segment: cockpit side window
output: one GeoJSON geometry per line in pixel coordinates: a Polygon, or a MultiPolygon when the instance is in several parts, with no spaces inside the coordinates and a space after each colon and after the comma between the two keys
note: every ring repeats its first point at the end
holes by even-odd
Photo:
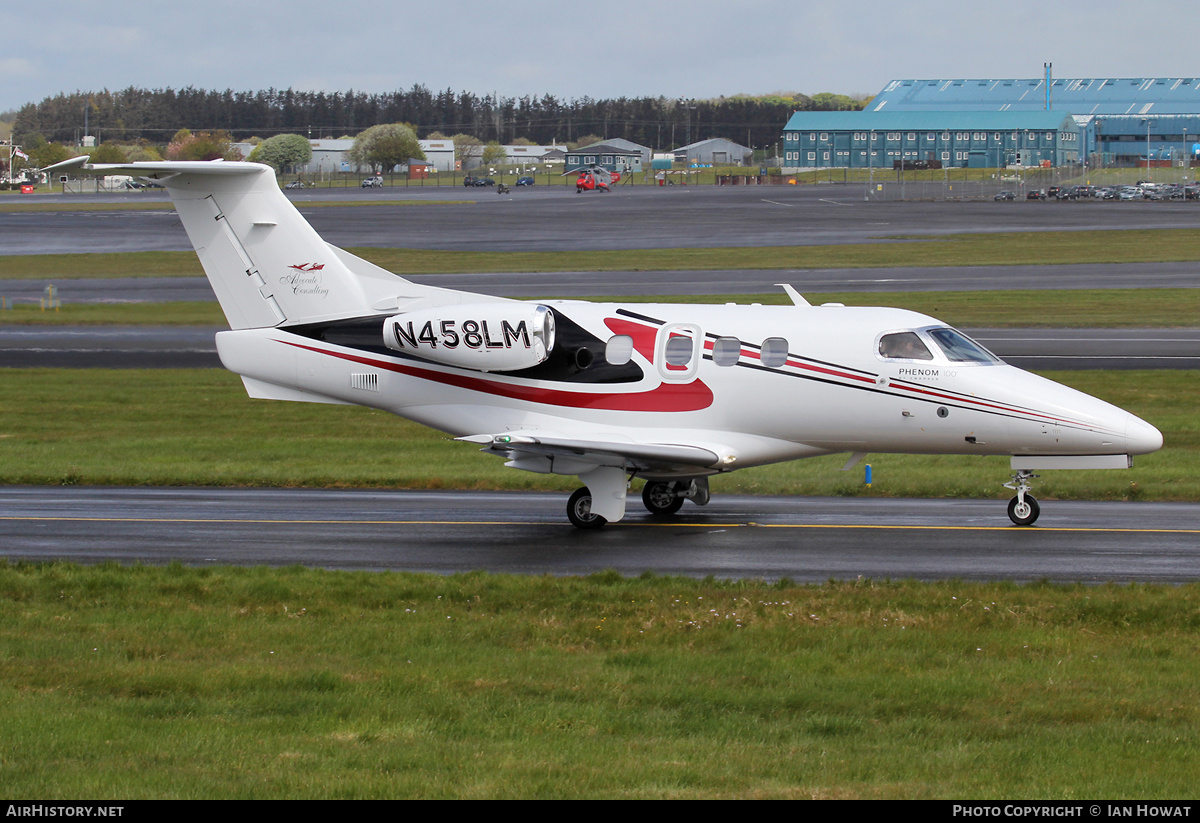
{"type": "Polygon", "coordinates": [[[925,360],[934,360],[933,356],[920,337],[914,332],[898,332],[883,335],[880,339],[878,351],[881,357],[892,359],[925,360]]]}
{"type": "Polygon", "coordinates": [[[926,330],[951,362],[962,362],[993,363],[1000,362],[995,356],[970,338],[954,329],[946,327],[926,330]]]}

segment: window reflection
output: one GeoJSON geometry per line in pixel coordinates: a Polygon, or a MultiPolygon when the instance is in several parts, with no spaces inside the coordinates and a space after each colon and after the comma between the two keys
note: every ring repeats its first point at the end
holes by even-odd
{"type": "Polygon", "coordinates": [[[899,332],[883,335],[880,339],[878,351],[882,357],[893,359],[932,360],[933,356],[919,336],[914,332],[899,332]]]}
{"type": "Polygon", "coordinates": [[[612,365],[623,365],[629,362],[632,356],[633,348],[633,338],[628,335],[615,335],[609,339],[606,345],[605,356],[606,361],[612,365]]]}
{"type": "Polygon", "coordinates": [[[741,349],[741,341],[736,338],[728,337],[720,337],[714,341],[712,354],[714,363],[719,366],[728,367],[735,366],[739,361],[741,349]]]}
{"type": "Polygon", "coordinates": [[[693,343],[690,337],[675,335],[668,340],[665,349],[665,359],[667,364],[671,366],[685,366],[690,363],[692,356],[693,343]]]}
{"type": "Polygon", "coordinates": [[[788,344],[786,339],[777,337],[764,339],[760,353],[760,358],[763,365],[772,368],[777,368],[782,366],[786,363],[788,354],[788,344]]]}
{"type": "Polygon", "coordinates": [[[938,328],[927,331],[945,354],[948,359],[953,362],[970,362],[991,363],[1000,362],[997,358],[979,344],[957,330],[950,328],[938,328]]]}

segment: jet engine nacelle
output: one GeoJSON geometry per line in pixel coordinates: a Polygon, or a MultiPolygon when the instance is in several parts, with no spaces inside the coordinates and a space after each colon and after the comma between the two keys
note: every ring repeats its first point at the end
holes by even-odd
{"type": "Polygon", "coordinates": [[[416,355],[424,359],[449,365],[483,371],[515,371],[535,366],[545,361],[553,350],[555,339],[554,313],[547,307],[540,305],[487,303],[448,306],[405,313],[386,318],[383,325],[384,342],[389,349],[416,355]]]}

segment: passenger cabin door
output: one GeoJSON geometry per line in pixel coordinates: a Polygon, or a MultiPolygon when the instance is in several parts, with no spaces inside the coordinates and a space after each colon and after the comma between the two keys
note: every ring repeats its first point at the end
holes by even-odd
{"type": "Polygon", "coordinates": [[[699,327],[693,324],[674,323],[666,325],[660,329],[657,340],[655,362],[662,377],[667,381],[680,382],[693,379],[702,358],[703,335],[699,327]]]}

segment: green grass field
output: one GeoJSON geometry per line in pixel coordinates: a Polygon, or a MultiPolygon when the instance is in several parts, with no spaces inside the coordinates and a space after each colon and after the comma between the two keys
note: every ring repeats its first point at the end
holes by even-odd
{"type": "MultiPolygon", "coordinates": [[[[530,489],[574,489],[576,478],[514,471],[470,445],[383,412],[360,407],[250,400],[237,376],[220,369],[122,370],[0,369],[0,483],[530,489]]],[[[1189,371],[1107,372],[1048,372],[1048,376],[1126,408],[1161,428],[1166,442],[1162,451],[1138,458],[1134,470],[1047,472],[1038,487],[1038,499],[1200,500],[1200,412],[1195,405],[1195,375],[1189,371]]],[[[713,480],[713,492],[778,494],[985,497],[1011,496],[1001,485],[1010,475],[1007,458],[871,455],[875,483],[864,488],[861,470],[843,473],[844,454],[739,471],[713,480]]]]}
{"type": "Polygon", "coordinates": [[[809,586],[609,575],[562,579],[476,574],[442,577],[396,573],[333,573],[304,569],[0,565],[0,700],[0,756],[5,798],[43,800],[397,798],[1184,799],[1194,797],[1200,740],[1200,710],[1192,696],[1200,667],[1195,651],[1200,587],[1072,586],[862,581],[809,586]]]}

